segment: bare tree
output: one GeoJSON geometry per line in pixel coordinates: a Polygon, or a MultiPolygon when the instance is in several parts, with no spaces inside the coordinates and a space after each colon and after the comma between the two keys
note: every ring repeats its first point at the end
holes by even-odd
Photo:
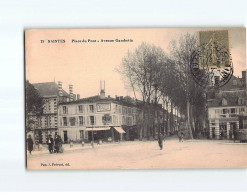
{"type": "MultiPolygon", "coordinates": [[[[183,101],[178,95],[177,103],[186,103],[187,129],[188,127],[190,139],[191,138],[193,138],[193,133],[195,130],[195,114],[193,117],[193,109],[201,105],[203,106],[205,101],[206,100],[202,97],[203,91],[204,90],[198,86],[195,82],[192,77],[190,68],[191,66],[193,54],[197,51],[197,40],[195,35],[192,35],[187,33],[186,35],[182,35],[180,38],[179,43],[177,44],[173,41],[171,44],[171,59],[175,61],[175,70],[177,77],[177,81],[180,82],[176,85],[180,87],[182,93],[184,93],[184,97],[185,101],[183,101]]],[[[185,106],[181,104],[182,109],[185,106]]]]}
{"type": "MultiPolygon", "coordinates": [[[[152,133],[151,130],[154,122],[151,116],[151,109],[147,109],[152,101],[157,105],[160,97],[158,90],[160,75],[160,69],[165,58],[165,54],[161,48],[146,43],[142,43],[133,53],[128,51],[127,56],[123,57],[121,65],[116,69],[122,76],[125,81],[126,86],[130,86],[133,90],[135,96],[136,98],[136,93],[142,94],[141,95],[143,103],[143,110],[144,128],[146,128],[148,133],[148,137],[150,137],[152,133]]],[[[157,113],[153,115],[157,116],[157,113]]]]}

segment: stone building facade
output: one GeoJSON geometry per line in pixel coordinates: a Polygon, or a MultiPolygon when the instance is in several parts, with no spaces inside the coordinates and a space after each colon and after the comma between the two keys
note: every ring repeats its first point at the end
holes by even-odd
{"type": "MultiPolygon", "coordinates": [[[[69,94],[64,90],[62,88],[62,82],[47,82],[43,83],[34,83],[33,85],[37,90],[43,101],[43,113],[40,115],[29,113],[27,115],[28,119],[34,121],[31,132],[28,133],[31,134],[34,139],[36,143],[46,143],[48,135],[50,134],[54,137],[55,133],[59,132],[58,131],[58,107],[60,103],[70,101],[70,98],[71,94],[69,94]]],[[[72,93],[73,91],[74,90],[69,91],[72,93]]]]}
{"type": "Polygon", "coordinates": [[[221,89],[212,92],[208,94],[208,98],[207,102],[208,108],[209,130],[209,137],[215,139],[234,139],[234,132],[240,130],[238,129],[246,126],[247,121],[241,119],[246,117],[247,112],[246,101],[246,71],[242,71],[242,78],[240,78],[233,76],[228,84],[221,89]]]}
{"type": "Polygon", "coordinates": [[[137,125],[137,121],[139,116],[138,112],[138,108],[134,106],[134,104],[126,101],[122,98],[118,97],[118,98],[105,97],[105,91],[101,89],[100,95],[95,96],[69,102],[64,102],[59,105],[59,133],[65,143],[71,141],[80,141],[84,140],[89,142],[93,140],[98,140],[100,139],[105,141],[112,140],[132,139],[133,135],[132,134],[133,128],[137,125]]]}

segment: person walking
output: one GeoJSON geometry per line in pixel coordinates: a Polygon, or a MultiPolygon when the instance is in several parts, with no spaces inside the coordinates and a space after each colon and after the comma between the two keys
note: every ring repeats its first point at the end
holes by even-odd
{"type": "Polygon", "coordinates": [[[55,141],[55,151],[54,152],[58,153],[62,153],[63,152],[62,147],[62,142],[63,142],[60,136],[58,135],[56,135],[55,138],[54,143],[55,141]]]}
{"type": "Polygon", "coordinates": [[[180,142],[184,142],[184,133],[182,131],[180,137],[180,142]]]}
{"type": "Polygon", "coordinates": [[[33,141],[31,137],[31,135],[29,135],[27,141],[27,148],[31,156],[31,153],[33,149],[33,141]]]}
{"type": "Polygon", "coordinates": [[[54,149],[54,153],[58,153],[59,151],[59,140],[58,135],[55,135],[54,144],[55,142],[54,149]]]}
{"type": "Polygon", "coordinates": [[[163,135],[160,133],[158,137],[158,143],[161,151],[163,148],[163,135]]]}
{"type": "Polygon", "coordinates": [[[54,141],[51,135],[49,135],[48,141],[47,144],[48,142],[48,147],[50,154],[53,153],[53,149],[54,141]]]}
{"type": "Polygon", "coordinates": [[[63,141],[61,137],[60,136],[59,134],[58,136],[58,141],[59,139],[58,144],[58,152],[63,153],[63,149],[62,145],[63,141]]]}

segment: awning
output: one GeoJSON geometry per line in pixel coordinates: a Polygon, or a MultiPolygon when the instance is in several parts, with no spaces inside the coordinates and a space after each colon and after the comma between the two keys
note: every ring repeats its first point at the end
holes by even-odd
{"type": "Polygon", "coordinates": [[[123,133],[127,133],[120,127],[113,127],[115,130],[121,134],[123,133]]]}
{"type": "Polygon", "coordinates": [[[106,130],[110,130],[110,127],[92,127],[94,128],[90,127],[86,127],[85,131],[99,131],[106,130]]]}

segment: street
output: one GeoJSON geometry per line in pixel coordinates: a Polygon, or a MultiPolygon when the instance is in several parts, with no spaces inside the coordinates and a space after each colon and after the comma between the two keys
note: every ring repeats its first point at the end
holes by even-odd
{"type": "Polygon", "coordinates": [[[234,143],[228,140],[188,140],[184,142],[180,142],[176,139],[171,139],[164,142],[163,150],[159,149],[157,141],[139,141],[115,143],[105,143],[101,145],[96,145],[96,143],[94,148],[88,145],[83,147],[79,145],[69,149],[65,149],[64,153],[54,154],[50,154],[47,150],[42,152],[38,151],[34,151],[32,155],[27,154],[27,163],[28,169],[150,169],[173,168],[247,168],[247,144],[241,143],[234,143]]]}

